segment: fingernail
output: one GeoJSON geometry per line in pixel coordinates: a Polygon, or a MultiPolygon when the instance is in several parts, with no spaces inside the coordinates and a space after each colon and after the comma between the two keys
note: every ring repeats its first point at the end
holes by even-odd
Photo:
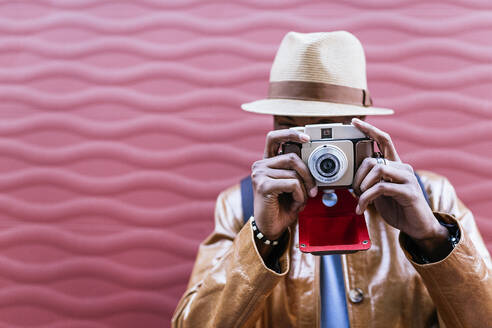
{"type": "Polygon", "coordinates": [[[356,118],[355,118],[351,121],[354,122],[360,125],[365,126],[368,124],[366,122],[356,118]]]}
{"type": "Polygon", "coordinates": [[[311,197],[315,197],[317,195],[318,189],[317,187],[313,187],[310,191],[310,195],[311,197]]]}
{"type": "Polygon", "coordinates": [[[310,140],[310,136],[304,133],[300,132],[299,134],[300,138],[303,142],[309,142],[310,140]]]}

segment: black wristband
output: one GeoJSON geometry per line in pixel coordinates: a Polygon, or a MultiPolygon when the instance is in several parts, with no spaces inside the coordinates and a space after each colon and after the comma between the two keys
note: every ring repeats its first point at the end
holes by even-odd
{"type": "MultiPolygon", "coordinates": [[[[426,264],[433,263],[433,261],[419,251],[417,246],[411,238],[407,238],[406,246],[407,250],[412,257],[415,262],[421,264],[426,264]]],[[[451,252],[458,243],[460,239],[460,230],[456,224],[451,224],[443,222],[439,220],[438,221],[442,226],[446,227],[449,233],[448,239],[447,239],[450,246],[451,252]]]]}

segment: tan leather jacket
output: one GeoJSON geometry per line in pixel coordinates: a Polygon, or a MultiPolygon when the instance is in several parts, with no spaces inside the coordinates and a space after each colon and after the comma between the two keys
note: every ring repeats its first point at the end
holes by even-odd
{"type": "MultiPolygon", "coordinates": [[[[366,211],[365,215],[372,243],[370,250],[342,256],[349,319],[351,327],[492,327],[492,268],[490,256],[478,231],[472,214],[457,197],[454,189],[446,178],[427,172],[419,172],[429,196],[433,212],[447,222],[458,222],[461,233],[460,242],[446,258],[436,263],[420,265],[412,261],[410,256],[403,247],[403,235],[399,237],[399,231],[387,225],[373,208],[366,211]]],[[[215,230],[201,245],[188,287],[176,309],[172,321],[173,327],[319,327],[320,313],[319,272],[319,257],[299,251],[297,241],[297,226],[290,227],[290,245],[280,258],[281,274],[277,273],[266,267],[256,248],[250,224],[243,224],[240,190],[237,184],[221,193],[218,198],[215,214],[215,230]]]]}

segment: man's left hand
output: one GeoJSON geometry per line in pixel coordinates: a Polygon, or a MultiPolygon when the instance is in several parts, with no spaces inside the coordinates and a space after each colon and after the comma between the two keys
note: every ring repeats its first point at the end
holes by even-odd
{"type": "Polygon", "coordinates": [[[443,248],[443,244],[447,242],[448,231],[436,219],[423,194],[412,167],[408,164],[402,163],[399,157],[389,134],[384,132],[368,123],[354,118],[352,124],[372,139],[376,141],[380,150],[384,156],[385,160],[373,158],[366,158],[359,167],[354,177],[353,188],[359,199],[356,212],[361,215],[367,208],[369,204],[373,203],[376,209],[387,223],[403,232],[412,238],[426,255],[430,255],[443,248]]]}

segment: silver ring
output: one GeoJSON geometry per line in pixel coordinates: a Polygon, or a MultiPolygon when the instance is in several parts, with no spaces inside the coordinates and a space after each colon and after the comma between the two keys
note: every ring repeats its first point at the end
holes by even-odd
{"type": "MultiPolygon", "coordinates": [[[[377,159],[377,164],[389,165],[388,164],[386,158],[379,157],[375,158],[377,159]]],[[[385,179],[381,177],[379,181],[379,183],[383,182],[387,182],[386,181],[385,179]]],[[[391,180],[390,182],[392,182],[391,180]]]]}

